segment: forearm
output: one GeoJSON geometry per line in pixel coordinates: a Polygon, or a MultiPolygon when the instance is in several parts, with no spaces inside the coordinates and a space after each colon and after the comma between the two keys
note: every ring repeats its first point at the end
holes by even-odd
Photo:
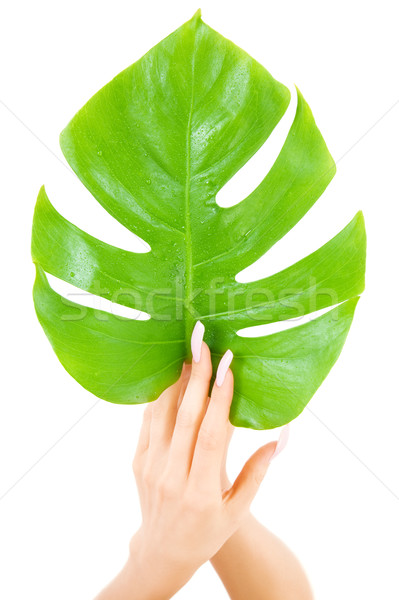
{"type": "Polygon", "coordinates": [[[212,559],[211,562],[222,581],[229,595],[232,600],[286,600],[312,600],[313,596],[306,576],[299,562],[285,544],[260,524],[251,514],[233,536],[229,539],[212,559]]]}
{"type": "Polygon", "coordinates": [[[94,600],[168,600],[174,596],[181,587],[189,580],[193,573],[187,569],[173,565],[168,564],[166,559],[164,563],[160,560],[147,561],[142,559],[140,549],[136,539],[137,534],[131,541],[129,557],[123,568],[120,572],[94,600]]]}
{"type": "Polygon", "coordinates": [[[142,588],[139,581],[130,557],[129,558],[122,570],[118,574],[96,597],[95,600],[150,600],[151,597],[148,590],[142,588]]]}

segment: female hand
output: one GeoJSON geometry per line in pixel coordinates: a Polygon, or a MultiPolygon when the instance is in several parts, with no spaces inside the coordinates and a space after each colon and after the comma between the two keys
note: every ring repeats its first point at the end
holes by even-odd
{"type": "Polygon", "coordinates": [[[199,321],[193,331],[192,344],[193,362],[191,370],[186,365],[179,380],[146,408],[141,433],[133,466],[139,492],[142,511],[142,525],[131,541],[131,568],[138,591],[134,598],[169,598],[186,583],[199,566],[215,555],[248,514],[251,503],[265,475],[268,465],[276,450],[277,442],[272,442],[262,447],[248,460],[233,485],[223,490],[221,483],[226,449],[231,431],[229,414],[233,391],[233,376],[229,366],[233,356],[229,350],[221,359],[210,399],[208,395],[212,371],[209,348],[202,340],[204,328],[199,321]]]}

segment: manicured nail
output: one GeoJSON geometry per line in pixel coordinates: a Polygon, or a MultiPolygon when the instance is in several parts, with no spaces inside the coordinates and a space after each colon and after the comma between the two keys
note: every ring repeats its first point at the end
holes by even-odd
{"type": "Polygon", "coordinates": [[[194,362],[197,363],[200,361],[201,356],[201,352],[202,342],[205,330],[204,325],[198,320],[192,332],[191,343],[191,347],[193,359],[194,362]]]}
{"type": "Polygon", "coordinates": [[[233,358],[233,353],[228,349],[221,359],[217,369],[216,380],[216,384],[219,388],[223,385],[225,378],[226,374],[231,363],[233,358]]]}
{"type": "Polygon", "coordinates": [[[270,459],[270,462],[274,459],[283,451],[287,444],[289,436],[289,425],[285,425],[282,429],[274,452],[270,459]]]}

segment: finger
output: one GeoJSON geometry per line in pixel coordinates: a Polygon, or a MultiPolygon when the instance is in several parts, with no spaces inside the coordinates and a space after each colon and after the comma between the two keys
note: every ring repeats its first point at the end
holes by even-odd
{"type": "Polygon", "coordinates": [[[209,348],[202,340],[203,329],[197,328],[197,324],[193,332],[194,345],[193,352],[193,360],[190,378],[179,409],[177,415],[170,450],[168,463],[170,474],[176,482],[186,479],[189,472],[199,428],[206,410],[210,381],[212,373],[212,367],[209,348]],[[200,337],[196,339],[199,329],[200,337]]]}
{"type": "Polygon", "coordinates": [[[220,362],[215,383],[212,392],[209,405],[199,431],[189,478],[197,489],[215,489],[216,485],[220,490],[220,482],[223,460],[226,450],[226,446],[229,430],[229,415],[234,386],[233,377],[229,365],[233,357],[232,353],[228,350],[220,362]]]}
{"type": "Polygon", "coordinates": [[[227,428],[227,436],[225,442],[225,446],[223,460],[222,466],[226,464],[227,457],[228,451],[232,437],[234,433],[235,427],[230,423],[232,422],[228,421],[227,428]]]}
{"type": "Polygon", "coordinates": [[[171,386],[164,390],[158,399],[151,403],[152,406],[148,455],[149,461],[160,452],[165,452],[165,448],[169,446],[172,437],[177,411],[177,404],[184,376],[184,365],[181,374],[178,380],[171,386]]]}
{"type": "Polygon", "coordinates": [[[250,506],[265,476],[273,454],[278,443],[272,442],[258,449],[248,460],[229,491],[227,497],[227,504],[232,513],[237,517],[244,513],[250,506]]]}
{"type": "Polygon", "coordinates": [[[137,446],[136,450],[135,457],[139,457],[148,449],[150,437],[150,430],[151,418],[152,406],[150,402],[145,408],[143,414],[142,424],[140,432],[137,446]]]}
{"type": "Polygon", "coordinates": [[[250,506],[265,476],[271,461],[283,450],[288,440],[288,425],[281,430],[280,439],[276,442],[271,442],[257,450],[246,463],[243,468],[226,497],[227,503],[232,511],[238,515],[246,511],[250,506]]]}
{"type": "Polygon", "coordinates": [[[228,451],[235,427],[229,422],[227,426],[227,434],[226,438],[224,451],[221,468],[221,485],[222,491],[229,489],[231,486],[227,473],[227,468],[226,464],[228,451]]]}
{"type": "Polygon", "coordinates": [[[182,381],[178,400],[177,405],[177,410],[179,409],[185,393],[191,374],[191,364],[189,363],[184,363],[184,365],[182,375],[182,381]]]}

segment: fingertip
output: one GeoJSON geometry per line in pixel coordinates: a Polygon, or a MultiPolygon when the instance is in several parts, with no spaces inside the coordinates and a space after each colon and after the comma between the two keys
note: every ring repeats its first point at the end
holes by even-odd
{"type": "Polygon", "coordinates": [[[222,357],[219,363],[216,375],[216,380],[215,382],[218,387],[222,386],[226,378],[228,371],[230,370],[229,367],[234,357],[232,352],[228,349],[222,357]]]}
{"type": "Polygon", "coordinates": [[[275,444],[275,448],[273,453],[270,459],[271,460],[275,459],[285,448],[288,442],[290,429],[288,424],[281,429],[279,438],[275,444]]]}
{"type": "Polygon", "coordinates": [[[276,450],[278,443],[278,441],[273,441],[263,446],[258,450],[259,454],[259,458],[261,462],[268,465],[271,461],[276,450]]]}
{"type": "Polygon", "coordinates": [[[210,379],[212,375],[212,370],[211,355],[210,350],[206,342],[202,341],[201,345],[200,358],[198,362],[193,361],[192,366],[191,374],[195,376],[199,374],[210,379]]]}
{"type": "Polygon", "coordinates": [[[212,410],[216,410],[215,414],[219,414],[223,421],[223,425],[225,428],[226,436],[230,439],[234,429],[233,425],[229,422],[229,415],[233,396],[234,386],[233,375],[230,369],[226,373],[222,386],[218,386],[216,382],[214,383],[211,394],[211,398],[212,410]]]}
{"type": "Polygon", "coordinates": [[[211,355],[209,347],[205,341],[202,341],[201,348],[201,361],[204,360],[210,360],[211,355]]]}
{"type": "Polygon", "coordinates": [[[225,387],[233,386],[234,384],[234,376],[232,371],[229,367],[228,369],[221,387],[227,386],[225,387]]]}
{"type": "Polygon", "coordinates": [[[202,346],[203,338],[205,331],[205,327],[201,321],[197,321],[193,329],[191,339],[191,349],[192,353],[193,363],[199,363],[201,359],[202,351],[202,346]]]}
{"type": "MultiPolygon", "coordinates": [[[[223,381],[219,386],[216,380],[213,386],[212,392],[212,396],[220,398],[221,397],[230,399],[230,404],[233,396],[234,384],[234,377],[232,371],[228,369],[224,377],[223,381]]],[[[234,426],[229,422],[232,428],[234,426]]]]}

